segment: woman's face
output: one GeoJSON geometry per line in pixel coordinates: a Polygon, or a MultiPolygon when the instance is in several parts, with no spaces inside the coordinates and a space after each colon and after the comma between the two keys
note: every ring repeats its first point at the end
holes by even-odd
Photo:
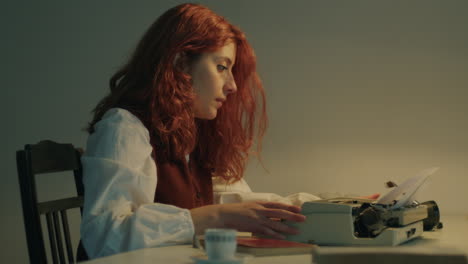
{"type": "Polygon", "coordinates": [[[235,44],[231,42],[214,52],[204,53],[191,65],[189,72],[192,78],[192,83],[195,94],[196,95],[194,105],[195,117],[197,118],[211,120],[216,118],[218,110],[226,99],[228,95],[237,91],[237,87],[232,74],[232,68],[235,62],[236,56],[236,48],[235,44]]]}

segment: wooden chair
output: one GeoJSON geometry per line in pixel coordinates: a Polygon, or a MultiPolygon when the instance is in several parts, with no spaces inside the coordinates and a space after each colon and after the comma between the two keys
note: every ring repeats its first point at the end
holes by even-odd
{"type": "Polygon", "coordinates": [[[61,144],[47,140],[34,145],[26,145],[24,149],[17,151],[16,156],[22,203],[25,228],[26,232],[29,257],[31,263],[47,263],[46,253],[43,235],[41,225],[41,215],[45,215],[52,258],[54,263],[66,263],[66,257],[69,263],[75,263],[71,241],[67,213],[67,209],[78,208],[82,209],[83,203],[83,195],[84,191],[82,181],[82,169],[80,159],[82,150],[76,148],[70,144],[61,144]],[[64,171],[73,171],[77,193],[77,196],[63,199],[43,202],[38,202],[35,181],[35,176],[40,174],[56,172],[62,172],[64,171]],[[63,244],[65,244],[67,258],[65,255],[63,244]]]}

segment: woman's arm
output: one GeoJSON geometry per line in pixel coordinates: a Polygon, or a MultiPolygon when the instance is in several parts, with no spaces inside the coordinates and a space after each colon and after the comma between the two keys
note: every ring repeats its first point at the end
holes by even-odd
{"type": "Polygon", "coordinates": [[[119,109],[111,109],[96,126],[96,131],[89,137],[86,151],[82,159],[84,176],[85,196],[83,215],[81,226],[81,237],[85,248],[90,258],[99,257],[141,248],[173,244],[190,243],[194,234],[194,229],[190,211],[169,205],[154,203],[157,180],[155,163],[151,156],[152,148],[149,142],[148,132],[138,119],[125,110],[119,109]]]}

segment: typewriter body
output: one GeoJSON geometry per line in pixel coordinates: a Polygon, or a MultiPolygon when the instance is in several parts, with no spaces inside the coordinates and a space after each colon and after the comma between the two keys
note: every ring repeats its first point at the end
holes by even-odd
{"type": "Polygon", "coordinates": [[[373,200],[354,198],[333,198],[335,199],[320,200],[304,203],[302,206],[302,212],[307,218],[305,222],[299,223],[288,222],[289,225],[294,226],[300,230],[300,234],[288,236],[287,240],[305,243],[312,243],[320,245],[358,245],[381,246],[394,246],[415,238],[421,235],[424,230],[433,230],[439,223],[439,211],[436,203],[432,201],[420,204],[415,202],[409,205],[395,208],[390,204],[378,204],[373,200]]]}

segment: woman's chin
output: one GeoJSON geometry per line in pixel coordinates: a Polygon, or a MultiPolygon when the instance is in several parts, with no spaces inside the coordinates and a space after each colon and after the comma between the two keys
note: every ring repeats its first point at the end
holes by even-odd
{"type": "Polygon", "coordinates": [[[215,113],[207,117],[206,120],[214,120],[217,116],[217,112],[215,112],[215,113]]]}
{"type": "Polygon", "coordinates": [[[212,120],[216,118],[217,116],[217,112],[216,110],[208,113],[204,113],[203,115],[196,115],[196,118],[206,120],[212,120]]]}

